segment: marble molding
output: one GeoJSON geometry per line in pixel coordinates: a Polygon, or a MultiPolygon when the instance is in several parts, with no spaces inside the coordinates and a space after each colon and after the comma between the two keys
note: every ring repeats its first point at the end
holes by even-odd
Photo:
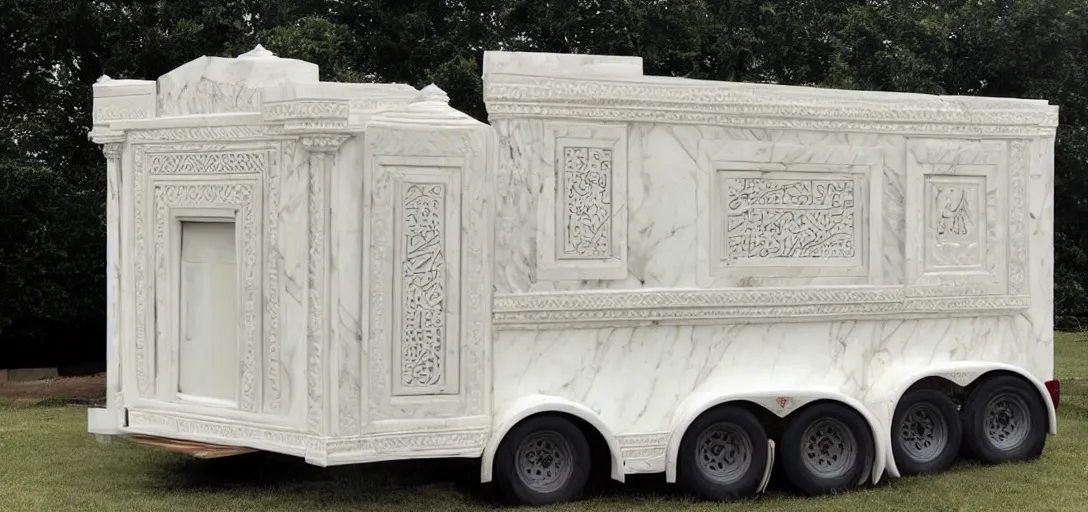
{"type": "Polygon", "coordinates": [[[234,59],[201,57],[153,81],[103,79],[95,85],[93,140],[103,145],[107,173],[108,403],[89,416],[89,430],[105,434],[135,433],[243,446],[297,455],[319,466],[419,457],[483,457],[481,480],[490,481],[492,457],[505,432],[527,415],[554,410],[578,416],[597,429],[611,451],[612,476],[661,471],[673,482],[678,439],[698,413],[723,400],[746,399],[782,417],[817,399],[839,400],[860,410],[874,430],[879,453],[869,479],[896,473],[886,438],[898,393],[915,380],[933,375],[963,386],[994,368],[1017,372],[1038,385],[1053,378],[1053,151],[1057,109],[1043,101],[847,91],[644,76],[638,57],[486,52],[482,69],[488,125],[455,110],[438,86],[321,83],[316,65],[278,57],[259,47],[234,59]],[[236,313],[229,345],[186,352],[208,340],[186,337],[198,302],[236,313]],[[187,249],[201,265],[182,268],[186,221],[231,224],[235,238],[187,249]],[[205,375],[199,356],[226,359],[238,375],[205,375]],[[207,396],[183,392],[181,383],[202,378],[207,396]]]}

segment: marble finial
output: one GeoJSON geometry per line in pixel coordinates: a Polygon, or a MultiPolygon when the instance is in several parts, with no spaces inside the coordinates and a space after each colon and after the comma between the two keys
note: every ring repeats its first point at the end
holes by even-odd
{"type": "Polygon", "coordinates": [[[103,83],[108,82],[112,80],[112,78],[105,74],[103,74],[97,79],[95,83],[103,83]]]}
{"type": "Polygon", "coordinates": [[[433,83],[423,88],[420,92],[417,101],[436,101],[449,104],[449,97],[443,90],[433,83]]]}
{"type": "Polygon", "coordinates": [[[261,44],[257,44],[254,49],[240,55],[236,58],[242,59],[255,58],[267,58],[276,57],[276,55],[272,52],[263,47],[261,44]]]}

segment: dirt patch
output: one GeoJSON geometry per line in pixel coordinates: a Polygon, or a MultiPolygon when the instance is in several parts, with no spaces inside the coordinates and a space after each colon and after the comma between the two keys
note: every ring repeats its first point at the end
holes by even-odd
{"type": "Polygon", "coordinates": [[[105,373],[79,377],[62,377],[36,381],[18,382],[9,382],[0,384],[0,400],[18,403],[30,403],[48,401],[85,403],[104,401],[106,393],[106,378],[105,373]]]}

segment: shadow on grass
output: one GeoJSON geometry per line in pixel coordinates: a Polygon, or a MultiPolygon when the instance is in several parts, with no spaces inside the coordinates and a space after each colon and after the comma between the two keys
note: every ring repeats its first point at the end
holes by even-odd
{"type": "MultiPolygon", "coordinates": [[[[222,492],[247,495],[277,494],[287,500],[310,506],[320,503],[329,508],[345,507],[362,503],[380,503],[414,510],[439,504],[448,509],[501,507],[490,485],[479,483],[479,461],[463,459],[444,459],[385,462],[324,468],[311,465],[296,457],[260,452],[251,454],[207,460],[182,457],[152,466],[150,475],[160,490],[171,492],[218,493],[222,492]]],[[[664,474],[628,475],[624,484],[605,478],[594,481],[586,490],[583,498],[626,501],[655,499],[689,503],[696,499],[681,486],[666,483],[664,474]]],[[[785,478],[776,469],[766,494],[760,499],[798,496],[795,490],[784,484],[785,478]]],[[[875,487],[885,487],[886,479],[875,487]]]]}
{"type": "Polygon", "coordinates": [[[428,501],[429,497],[448,502],[452,494],[460,497],[463,504],[478,507],[494,503],[486,487],[479,483],[479,463],[473,460],[453,459],[417,460],[338,466],[323,468],[309,464],[300,458],[272,453],[258,452],[250,454],[206,460],[181,456],[151,467],[149,476],[158,483],[159,489],[170,492],[221,492],[256,495],[277,494],[286,499],[294,499],[312,506],[316,502],[339,505],[364,502],[379,502],[391,505],[409,505],[428,501]]]}

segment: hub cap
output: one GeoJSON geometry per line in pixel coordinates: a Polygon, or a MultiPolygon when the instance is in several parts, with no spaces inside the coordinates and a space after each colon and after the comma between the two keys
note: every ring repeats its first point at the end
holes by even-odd
{"type": "Polygon", "coordinates": [[[1032,426],[1027,404],[1018,396],[1006,393],[999,393],[989,401],[986,408],[985,425],[986,436],[997,449],[1007,451],[1015,449],[1025,441],[1032,426]]]}
{"type": "Polygon", "coordinates": [[[899,438],[901,446],[908,456],[917,461],[928,462],[938,458],[944,451],[948,443],[948,426],[943,416],[936,407],[928,403],[918,403],[908,409],[900,425],[899,438]]]}
{"type": "Polygon", "coordinates": [[[823,418],[815,422],[806,429],[803,435],[802,446],[803,459],[807,467],[816,474],[824,478],[838,478],[848,473],[854,465],[857,452],[857,442],[852,432],[840,421],[829,418],[823,418]]]}
{"type": "Polygon", "coordinates": [[[734,482],[742,478],[747,472],[751,464],[752,454],[752,445],[749,436],[734,424],[728,423],[719,423],[707,428],[699,437],[697,443],[697,467],[705,477],[717,483],[726,484],[734,482]]]}
{"type": "Polygon", "coordinates": [[[554,492],[566,484],[570,478],[573,468],[573,450],[569,442],[561,435],[552,431],[544,431],[531,434],[520,445],[516,458],[516,469],[519,477],[524,484],[534,491],[542,493],[554,492]]]}

